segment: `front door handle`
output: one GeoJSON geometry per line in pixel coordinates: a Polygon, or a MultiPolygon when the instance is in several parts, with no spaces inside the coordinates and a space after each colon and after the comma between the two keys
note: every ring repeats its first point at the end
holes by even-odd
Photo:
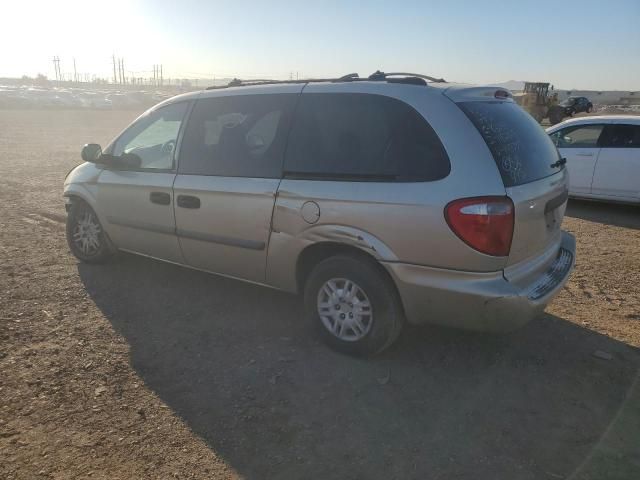
{"type": "Polygon", "coordinates": [[[194,196],[186,195],[177,195],[177,204],[179,207],[191,209],[196,209],[200,208],[201,203],[199,198],[194,196]]]}
{"type": "Polygon", "coordinates": [[[150,195],[150,201],[153,203],[161,205],[170,205],[171,201],[171,198],[169,193],[163,192],[151,192],[150,195]]]}

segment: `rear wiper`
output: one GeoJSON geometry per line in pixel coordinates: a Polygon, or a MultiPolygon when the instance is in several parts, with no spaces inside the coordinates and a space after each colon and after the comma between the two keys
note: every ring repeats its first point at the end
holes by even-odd
{"type": "Polygon", "coordinates": [[[567,160],[566,158],[561,158],[556,162],[551,164],[550,167],[553,168],[559,168],[566,164],[567,160]]]}

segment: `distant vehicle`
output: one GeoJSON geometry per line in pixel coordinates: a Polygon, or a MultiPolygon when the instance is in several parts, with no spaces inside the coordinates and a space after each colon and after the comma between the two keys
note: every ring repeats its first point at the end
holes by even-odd
{"type": "Polygon", "coordinates": [[[565,115],[565,110],[557,104],[557,94],[549,94],[549,83],[539,82],[526,82],[523,91],[513,95],[514,100],[540,124],[547,117],[552,125],[561,122],[565,115]]]}
{"type": "Polygon", "coordinates": [[[81,155],[86,162],[69,173],[63,186],[67,207],[67,240],[72,253],[81,261],[99,263],[119,249],[303,295],[306,315],[331,347],[352,354],[374,354],[394,343],[404,323],[435,323],[487,332],[516,329],[541,312],[566,282],[574,264],[575,239],[560,228],[567,202],[567,173],[552,141],[532,118],[517,105],[505,89],[457,86],[424,75],[376,73],[366,79],[354,75],[323,81],[235,83],[238,87],[210,89],[174,97],[148,110],[103,151],[98,144],[85,145],[81,155]]]}
{"type": "Polygon", "coordinates": [[[79,94],[79,98],[83,106],[88,108],[107,109],[112,108],[112,102],[106,98],[104,93],[91,92],[87,91],[79,94]]]}
{"type": "Polygon", "coordinates": [[[50,100],[50,106],[60,107],[71,108],[82,106],[82,101],[75,95],[72,92],[64,90],[58,90],[53,92],[53,95],[50,100]]]}
{"type": "Polygon", "coordinates": [[[593,104],[585,97],[569,97],[569,98],[560,103],[560,105],[564,110],[565,116],[571,116],[577,113],[585,112],[590,114],[593,110],[593,104]]]}
{"type": "Polygon", "coordinates": [[[547,131],[563,157],[566,158],[569,172],[569,192],[571,196],[629,203],[640,203],[640,116],[619,116],[596,116],[571,119],[549,128],[547,131]]]}

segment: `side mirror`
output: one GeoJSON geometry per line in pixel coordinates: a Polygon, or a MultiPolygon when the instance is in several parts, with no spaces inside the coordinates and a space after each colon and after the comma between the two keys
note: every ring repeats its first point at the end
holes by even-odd
{"type": "Polygon", "coordinates": [[[81,156],[82,160],[86,162],[97,163],[102,155],[102,150],[100,144],[85,144],[81,152],[81,156]]]}

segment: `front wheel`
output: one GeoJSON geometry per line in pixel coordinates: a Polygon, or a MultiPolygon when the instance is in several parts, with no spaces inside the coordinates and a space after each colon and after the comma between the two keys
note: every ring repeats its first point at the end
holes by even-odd
{"type": "Polygon", "coordinates": [[[340,255],[326,259],[318,264],[311,272],[305,285],[304,298],[306,312],[319,334],[330,347],[343,353],[360,356],[378,353],[390,346],[400,334],[404,321],[400,300],[391,280],[371,262],[350,256],[340,255]]]}
{"type": "Polygon", "coordinates": [[[586,109],[586,113],[591,113],[593,111],[593,107],[592,105],[588,105],[586,109]]]}
{"type": "Polygon", "coordinates": [[[562,121],[564,112],[562,108],[558,107],[553,107],[549,109],[548,117],[551,124],[552,125],[554,125],[562,121]]]}
{"type": "Polygon", "coordinates": [[[69,247],[74,256],[83,262],[90,263],[102,263],[109,259],[112,255],[112,251],[105,233],[95,213],[88,204],[81,200],[77,200],[72,203],[67,217],[66,228],[66,236],[69,247]]]}

